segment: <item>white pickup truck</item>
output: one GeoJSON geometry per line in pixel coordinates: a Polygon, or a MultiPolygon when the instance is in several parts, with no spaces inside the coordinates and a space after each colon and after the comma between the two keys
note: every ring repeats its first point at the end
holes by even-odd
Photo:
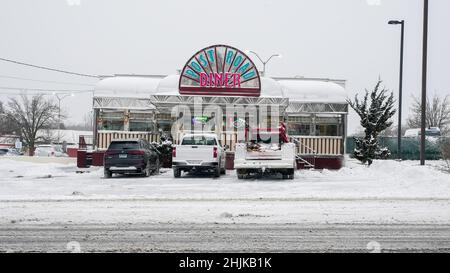
{"type": "Polygon", "coordinates": [[[294,179],[294,175],[296,167],[296,158],[295,151],[296,145],[293,143],[284,143],[280,144],[279,142],[273,143],[270,141],[264,141],[261,139],[268,139],[272,133],[268,132],[258,132],[258,136],[253,141],[245,143],[238,143],[236,146],[234,165],[237,173],[238,179],[243,179],[252,174],[256,174],[259,177],[266,173],[280,173],[283,175],[283,179],[294,179]],[[267,134],[264,137],[263,134],[267,134]]]}
{"type": "Polygon", "coordinates": [[[225,149],[221,147],[219,140],[215,134],[186,134],[181,138],[180,145],[173,147],[172,158],[172,165],[174,176],[175,178],[179,178],[183,172],[196,171],[213,171],[215,177],[220,177],[221,174],[225,174],[225,149]]]}

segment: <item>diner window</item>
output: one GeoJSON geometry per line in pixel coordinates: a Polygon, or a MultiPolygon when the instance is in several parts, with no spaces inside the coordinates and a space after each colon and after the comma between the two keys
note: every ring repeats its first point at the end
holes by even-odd
{"type": "Polygon", "coordinates": [[[121,119],[104,119],[102,122],[100,130],[117,131],[123,131],[124,129],[124,121],[121,119]]]}
{"type": "Polygon", "coordinates": [[[154,124],[150,121],[140,120],[131,120],[129,123],[129,131],[132,131],[137,132],[135,131],[142,132],[153,132],[155,128],[154,124]]]}
{"type": "Polygon", "coordinates": [[[309,136],[311,133],[311,126],[308,124],[289,123],[288,126],[288,135],[293,136],[309,136]]]}
{"type": "Polygon", "coordinates": [[[334,124],[319,124],[321,125],[316,125],[315,132],[316,136],[338,136],[338,125],[334,124]]]}
{"type": "Polygon", "coordinates": [[[173,121],[171,120],[158,120],[157,122],[157,126],[159,130],[166,133],[170,133],[172,128],[173,121]]]}

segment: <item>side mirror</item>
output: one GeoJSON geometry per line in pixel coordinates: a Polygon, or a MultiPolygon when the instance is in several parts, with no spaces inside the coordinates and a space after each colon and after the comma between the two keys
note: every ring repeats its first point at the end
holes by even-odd
{"type": "Polygon", "coordinates": [[[229,145],[224,145],[223,148],[225,150],[229,150],[230,149],[229,145]]]}

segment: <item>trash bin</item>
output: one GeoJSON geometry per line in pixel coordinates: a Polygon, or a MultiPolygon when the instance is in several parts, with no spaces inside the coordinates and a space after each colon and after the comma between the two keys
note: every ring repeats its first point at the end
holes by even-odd
{"type": "Polygon", "coordinates": [[[103,166],[104,164],[104,156],[105,152],[103,151],[94,151],[92,154],[92,165],[95,166],[103,166]]]}
{"type": "Polygon", "coordinates": [[[87,168],[86,152],[85,150],[78,150],[77,153],[77,167],[80,168],[87,168]]]}
{"type": "Polygon", "coordinates": [[[227,170],[234,170],[234,161],[235,153],[233,152],[226,152],[226,157],[225,166],[227,170]]]}

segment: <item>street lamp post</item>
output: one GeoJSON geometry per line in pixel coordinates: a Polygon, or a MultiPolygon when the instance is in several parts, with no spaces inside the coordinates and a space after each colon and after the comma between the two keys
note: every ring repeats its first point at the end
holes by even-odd
{"type": "Polygon", "coordinates": [[[391,25],[401,25],[401,39],[400,54],[400,58],[399,89],[399,98],[398,119],[398,159],[401,160],[402,158],[402,144],[401,146],[402,138],[402,102],[403,76],[403,72],[404,44],[404,39],[405,21],[403,20],[400,21],[392,20],[388,22],[391,25]]]}
{"type": "Polygon", "coordinates": [[[425,164],[425,158],[426,126],[426,113],[427,91],[427,66],[428,44],[428,18],[429,2],[428,0],[424,0],[424,5],[423,28],[423,39],[422,72],[422,88],[421,111],[421,134],[420,157],[420,161],[422,166],[426,165],[425,164]]]}
{"type": "Polygon", "coordinates": [[[263,65],[263,73],[262,71],[263,76],[265,76],[266,68],[267,63],[269,63],[271,59],[275,57],[282,58],[282,55],[280,54],[274,54],[272,55],[265,61],[255,52],[251,50],[247,50],[248,53],[251,53],[255,55],[260,61],[263,65]]]}
{"type": "Polygon", "coordinates": [[[72,96],[73,98],[74,94],[73,93],[69,94],[62,95],[57,93],[54,93],[55,96],[58,100],[58,144],[60,144],[60,136],[61,118],[61,101],[70,96],[72,96]]]}

